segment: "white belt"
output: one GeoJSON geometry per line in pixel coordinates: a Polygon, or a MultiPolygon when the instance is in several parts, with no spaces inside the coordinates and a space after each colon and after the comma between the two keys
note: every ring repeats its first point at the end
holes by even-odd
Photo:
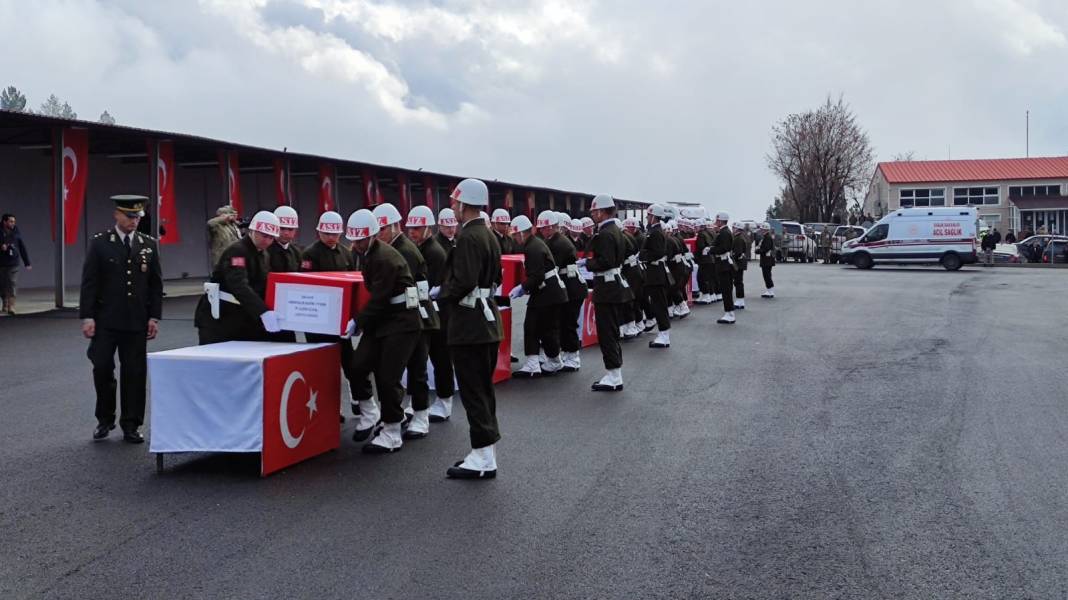
{"type": "Polygon", "coordinates": [[[627,282],[622,276],[622,270],[620,266],[600,272],[595,272],[594,275],[601,277],[607,281],[610,278],[616,278],[624,288],[629,288],[629,284],[627,282]]]}
{"type": "Polygon", "coordinates": [[[684,264],[687,262],[686,257],[686,255],[682,254],[678,254],[673,257],[673,261],[677,263],[684,264]]]}
{"type": "Polygon", "coordinates": [[[724,254],[715,255],[715,257],[732,265],[734,264],[730,253],[722,253],[724,254]]]}
{"type": "Polygon", "coordinates": [[[419,300],[425,302],[430,300],[429,293],[429,285],[427,281],[423,280],[424,281],[417,281],[416,285],[418,292],[418,296],[419,300]]]}
{"type": "Polygon", "coordinates": [[[711,246],[705,246],[701,252],[702,256],[708,256],[711,251],[711,246]]]}
{"type": "Polygon", "coordinates": [[[569,278],[576,278],[580,277],[580,273],[577,264],[572,263],[566,266],[565,276],[569,278]]]}
{"type": "Polygon", "coordinates": [[[639,267],[639,261],[638,254],[634,254],[627,257],[625,261],[625,264],[631,267],[639,267]]]}
{"type": "Polygon", "coordinates": [[[232,293],[221,291],[220,284],[211,282],[204,282],[203,288],[208,300],[211,314],[214,319],[220,319],[220,300],[240,306],[240,302],[232,293]]]}
{"type": "Polygon", "coordinates": [[[393,297],[389,301],[390,305],[395,305],[404,304],[406,300],[406,295],[403,293],[393,297]]]}
{"type": "Polygon", "coordinates": [[[545,274],[542,282],[538,289],[541,290],[545,287],[549,278],[556,278],[556,280],[561,289],[566,289],[565,285],[559,275],[558,269],[554,267],[554,268],[547,270],[545,274]]]}
{"type": "Polygon", "coordinates": [[[651,261],[650,264],[666,264],[667,260],[666,256],[661,257],[661,258],[651,261]]]}
{"type": "Polygon", "coordinates": [[[475,308],[477,303],[481,301],[484,315],[487,321],[494,322],[495,318],[492,310],[489,305],[488,299],[492,296],[493,288],[475,288],[459,301],[459,305],[468,308],[475,308]]]}

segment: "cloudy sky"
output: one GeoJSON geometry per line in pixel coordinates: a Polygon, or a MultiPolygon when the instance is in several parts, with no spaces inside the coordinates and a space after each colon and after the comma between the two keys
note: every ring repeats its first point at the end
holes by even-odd
{"type": "Polygon", "coordinates": [[[106,108],[123,124],[200,134],[244,143],[620,196],[651,201],[695,200],[746,218],[762,215],[779,186],[764,164],[772,124],[787,114],[816,106],[829,95],[844,95],[871,136],[879,160],[907,150],[929,159],[1023,156],[1025,113],[1032,110],[1031,155],[1068,154],[1068,2],[1045,0],[887,0],[881,2],[765,0],[752,2],[596,0],[176,0],[172,2],[67,0],[0,0],[0,84],[19,86],[35,108],[51,92],[70,102],[81,117],[94,119],[106,108]]]}

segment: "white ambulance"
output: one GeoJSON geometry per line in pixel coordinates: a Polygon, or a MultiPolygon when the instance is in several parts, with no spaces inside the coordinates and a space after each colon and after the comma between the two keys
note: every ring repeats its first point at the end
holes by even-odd
{"type": "Polygon", "coordinates": [[[877,262],[904,264],[938,263],[948,270],[957,270],[964,264],[977,263],[977,209],[969,207],[902,208],[885,216],[858,238],[844,242],[840,261],[852,264],[861,269],[869,269],[877,262]]]}

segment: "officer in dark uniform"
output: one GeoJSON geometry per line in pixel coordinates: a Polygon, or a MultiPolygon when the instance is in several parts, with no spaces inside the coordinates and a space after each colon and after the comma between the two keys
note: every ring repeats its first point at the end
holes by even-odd
{"type": "MultiPolygon", "coordinates": [[[[562,372],[575,372],[581,368],[581,342],[578,319],[588,293],[588,288],[578,269],[576,248],[570,239],[559,231],[558,227],[551,225],[538,228],[550,251],[557,269],[565,284],[568,301],[559,308],[559,323],[562,372]]],[[[553,223],[549,218],[550,211],[544,211],[539,217],[539,224],[543,222],[553,223]]],[[[566,216],[558,213],[556,225],[561,224],[566,216]]]]}
{"type": "Polygon", "coordinates": [[[95,414],[98,424],[93,435],[94,440],[104,440],[115,427],[116,387],[114,358],[117,350],[120,364],[121,425],[126,443],[143,443],[144,439],[139,429],[143,423],[145,408],[147,364],[147,340],[157,337],[162,308],[162,279],[157,240],[136,231],[148,198],[141,196],[113,196],[115,227],[95,235],[89,242],[82,273],[79,310],[83,335],[90,339],[87,355],[92,363],[96,402],[95,414]]]}
{"type": "Polygon", "coordinates": [[[622,273],[622,267],[627,257],[625,241],[617,220],[614,199],[607,195],[596,195],[591,203],[591,215],[598,228],[590,244],[592,255],[585,259],[585,266],[593,275],[594,286],[592,300],[594,307],[598,339],[607,374],[591,386],[594,391],[620,391],[624,388],[621,370],[623,358],[620,342],[620,329],[621,313],[629,302],[633,301],[633,295],[622,273]]]}
{"type": "Polygon", "coordinates": [[[497,468],[495,446],[500,439],[493,377],[498,351],[503,335],[501,317],[492,294],[502,279],[500,247],[479,214],[480,208],[488,205],[488,189],[483,181],[467,179],[460,182],[451,194],[453,209],[462,223],[455,247],[449,254],[439,300],[449,313],[447,334],[462,400],[470,428],[471,453],[446,471],[450,478],[478,479],[495,477],[497,468]]]}
{"type": "Polygon", "coordinates": [[[641,261],[641,250],[645,244],[646,234],[639,226],[637,218],[629,218],[624,221],[624,234],[634,243],[628,242],[628,253],[633,248],[633,253],[629,255],[624,267],[624,275],[627,279],[635,296],[633,307],[636,328],[641,334],[650,332],[657,326],[649,305],[648,296],[645,291],[645,275],[646,267],[641,261]]]}
{"type": "Polygon", "coordinates": [[[734,241],[730,229],[727,225],[729,217],[724,211],[717,214],[715,226],[716,230],[714,241],[711,251],[714,259],[714,267],[717,279],[718,288],[723,298],[724,315],[716,322],[722,324],[733,324],[735,321],[733,295],[734,265],[732,254],[734,250],[734,241]]]}
{"type": "Polygon", "coordinates": [[[458,223],[456,216],[452,208],[446,207],[439,211],[437,226],[437,231],[433,237],[443,249],[447,252],[455,247],[455,240],[458,223]]]}
{"type": "Polygon", "coordinates": [[[205,291],[196,308],[194,323],[198,330],[199,344],[208,344],[236,340],[253,341],[270,341],[270,335],[281,331],[276,314],[264,303],[269,265],[266,250],[277,238],[279,230],[278,219],[272,212],[259,211],[249,225],[248,234],[226,248],[215,266],[209,282],[205,283],[205,291]]]}
{"type": "Polygon", "coordinates": [[[736,310],[745,310],[745,296],[744,275],[747,268],[748,259],[749,243],[741,224],[736,222],[733,226],[733,248],[732,255],[735,265],[733,276],[734,294],[734,306],[736,310]]]}
{"type": "Polygon", "coordinates": [[[656,339],[649,343],[650,348],[670,348],[670,324],[668,308],[668,288],[674,285],[674,280],[667,265],[668,255],[668,240],[663,228],[663,219],[670,219],[670,212],[665,205],[654,204],[649,207],[647,214],[648,227],[644,244],[640,253],[640,260],[646,266],[644,291],[648,299],[648,305],[659,331],[656,339]]]}
{"type": "Polygon", "coordinates": [[[501,249],[501,254],[518,254],[524,252],[511,236],[511,217],[507,210],[502,208],[498,208],[493,211],[491,218],[491,225],[496,239],[501,249]]]}
{"type": "MultiPolygon", "coordinates": [[[[295,242],[298,231],[298,214],[291,206],[280,206],[275,209],[274,213],[279,219],[280,224],[279,235],[275,243],[270,245],[267,250],[269,267],[270,272],[296,272],[300,270],[302,255],[301,251],[295,242]]],[[[295,332],[289,331],[282,331],[271,336],[272,341],[293,343],[297,340],[295,332]]]]}
{"type": "Polygon", "coordinates": [[[774,285],[772,277],[772,270],[775,264],[775,254],[774,237],[771,232],[767,223],[762,223],[759,227],[762,234],[759,246],[757,252],[766,290],[760,297],[769,299],[775,297],[774,290],[774,285]]]}
{"type": "Polygon", "coordinates": [[[679,318],[685,318],[690,312],[687,303],[685,293],[685,287],[690,275],[687,260],[688,249],[679,233],[676,219],[669,222],[670,232],[665,236],[668,246],[667,261],[674,283],[668,288],[669,310],[669,315],[679,318]]]}
{"type": "Polygon", "coordinates": [[[422,334],[417,287],[404,257],[391,246],[378,240],[379,223],[371,211],[362,209],[350,215],[346,229],[346,237],[353,242],[353,252],[359,254],[365,286],[371,298],[357,316],[358,329],[362,334],[353,355],[353,382],[363,382],[364,388],[353,396],[360,402],[359,422],[353,437],[354,441],[362,441],[374,434],[373,438],[361,448],[365,453],[376,454],[391,453],[400,450],[403,444],[402,424],[404,419],[402,404],[404,393],[401,379],[422,334]],[[369,378],[373,374],[379,402],[375,405],[369,378]]]}
{"type": "MultiPolygon", "coordinates": [[[[525,279],[509,291],[509,297],[513,299],[529,294],[523,327],[525,364],[512,375],[521,378],[533,378],[556,373],[564,366],[560,358],[560,309],[568,300],[567,290],[549,248],[541,238],[536,235],[528,217],[521,215],[512,220],[514,241],[523,250],[525,279]],[[547,361],[542,365],[539,359],[539,350],[543,350],[547,361]]],[[[550,229],[551,218],[544,212],[539,219],[539,225],[550,229]]]]}
{"type": "Polygon", "coordinates": [[[430,334],[440,329],[439,314],[430,297],[426,263],[420,250],[410,239],[403,235],[400,213],[391,203],[383,203],[374,208],[373,213],[378,222],[380,230],[377,236],[379,241],[390,245],[401,254],[408,266],[418,293],[422,331],[407,364],[407,395],[403,406],[405,417],[403,438],[407,440],[425,438],[429,431],[429,390],[427,370],[430,334]]]}
{"type": "MultiPolygon", "coordinates": [[[[415,206],[409,213],[405,224],[407,236],[418,247],[426,266],[426,282],[429,287],[428,294],[431,298],[431,307],[437,312],[439,323],[437,328],[423,331],[427,338],[429,359],[434,371],[433,379],[436,398],[432,402],[428,412],[429,422],[444,422],[450,418],[455,387],[454,372],[446,335],[448,318],[448,313],[443,305],[432,299],[439,295],[444,275],[447,253],[431,230],[434,223],[433,212],[426,206],[415,206]]],[[[410,423],[409,431],[413,428],[410,423]]]]}

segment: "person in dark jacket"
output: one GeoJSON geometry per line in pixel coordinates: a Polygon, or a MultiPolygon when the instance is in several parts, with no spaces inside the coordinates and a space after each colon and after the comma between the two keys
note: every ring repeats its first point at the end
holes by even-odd
{"type": "MultiPolygon", "coordinates": [[[[294,241],[298,232],[298,216],[296,210],[289,206],[278,206],[273,212],[280,222],[279,235],[275,242],[268,247],[267,252],[270,272],[300,272],[302,258],[302,254],[300,249],[294,241]]],[[[296,333],[292,331],[281,331],[271,335],[270,340],[279,342],[292,343],[297,342],[296,333]]]]}
{"type": "Polygon", "coordinates": [[[621,315],[628,304],[633,301],[633,295],[622,273],[622,268],[627,257],[625,240],[616,215],[615,199],[608,195],[597,195],[591,202],[591,217],[596,225],[596,231],[590,242],[590,256],[581,262],[593,276],[594,286],[592,300],[594,307],[598,340],[606,373],[601,379],[592,385],[593,391],[621,391],[623,387],[622,369],[623,357],[620,342],[621,315]]]}
{"type": "Polygon", "coordinates": [[[271,335],[281,331],[276,313],[268,308],[265,301],[269,261],[266,251],[278,236],[279,220],[272,212],[260,211],[253,217],[246,235],[223,250],[196,308],[194,322],[198,330],[199,345],[231,341],[270,341],[271,335]]]}
{"type": "Polygon", "coordinates": [[[2,313],[15,315],[15,304],[17,293],[17,278],[20,258],[27,270],[33,270],[30,262],[26,248],[16,223],[16,217],[12,214],[4,214],[0,223],[0,296],[3,302],[2,313]]]}
{"type": "Polygon", "coordinates": [[[674,279],[667,265],[668,257],[668,244],[667,235],[664,230],[664,220],[670,219],[670,212],[664,205],[654,204],[649,207],[646,217],[648,223],[645,241],[640,252],[640,259],[645,268],[645,282],[644,291],[647,296],[651,316],[655,321],[659,331],[657,337],[649,344],[649,348],[670,348],[670,326],[667,290],[674,285],[674,279]]]}
{"type": "MultiPolygon", "coordinates": [[[[581,342],[579,318],[584,303],[588,295],[588,288],[578,269],[577,251],[572,241],[554,225],[539,227],[540,234],[550,249],[558,271],[565,284],[567,295],[567,302],[559,309],[559,322],[562,372],[575,372],[581,368],[581,342]]],[[[558,226],[570,223],[570,218],[560,213],[556,213],[558,226]]],[[[539,223],[550,221],[539,216],[539,223]]],[[[548,210],[543,213],[547,218],[548,210]]]]}
{"type": "Polygon", "coordinates": [[[157,337],[162,313],[162,278],[158,247],[154,238],[137,232],[137,226],[148,199],[142,196],[113,196],[115,226],[93,236],[89,242],[82,273],[79,310],[83,335],[90,340],[87,356],[92,363],[96,402],[95,416],[98,424],[93,435],[94,440],[104,440],[115,427],[116,405],[115,355],[117,350],[120,364],[121,415],[119,420],[125,442],[142,444],[144,439],[139,430],[144,420],[147,377],[147,341],[157,337]]]}
{"type": "Polygon", "coordinates": [[[716,215],[715,227],[716,231],[712,248],[710,252],[713,256],[716,276],[719,290],[723,298],[724,315],[716,322],[722,324],[731,324],[735,322],[733,295],[734,265],[732,254],[734,250],[734,241],[728,223],[729,217],[727,213],[721,212],[716,215]]]}
{"type": "Polygon", "coordinates": [[[404,412],[402,406],[404,390],[400,380],[421,337],[421,323],[417,290],[414,279],[404,258],[396,249],[378,239],[379,227],[377,218],[368,209],[360,209],[349,216],[346,228],[346,238],[353,242],[352,251],[360,256],[361,269],[370,300],[357,314],[355,328],[350,325],[351,333],[363,332],[352,357],[353,381],[364,386],[354,397],[360,403],[360,413],[353,440],[358,442],[371,438],[361,449],[367,454],[388,454],[402,449],[404,412]],[[373,375],[378,395],[378,404],[374,400],[369,378],[373,375]]]}
{"type": "Polygon", "coordinates": [[[772,277],[772,270],[775,264],[775,250],[774,237],[767,223],[761,223],[759,227],[761,238],[759,245],[756,252],[759,257],[759,263],[766,289],[761,295],[762,298],[770,299],[775,297],[774,284],[772,277]]]}
{"type": "Polygon", "coordinates": [[[733,275],[734,293],[734,306],[736,310],[745,310],[745,298],[744,275],[747,268],[749,243],[745,235],[744,228],[741,224],[736,222],[733,226],[732,230],[733,234],[733,246],[732,257],[734,261],[735,267],[733,275]]]}
{"type": "MultiPolygon", "coordinates": [[[[525,362],[512,376],[520,378],[533,378],[555,373],[563,367],[560,357],[560,333],[559,310],[568,300],[567,290],[549,248],[541,238],[536,236],[529,218],[522,214],[512,221],[513,239],[524,255],[524,280],[508,292],[512,300],[529,294],[523,327],[525,362]],[[544,366],[539,359],[539,351],[544,351],[546,359],[544,366]]],[[[543,213],[539,219],[539,224],[546,228],[550,227],[550,218],[543,213]]]]}
{"type": "Polygon", "coordinates": [[[451,194],[452,208],[461,223],[455,246],[448,255],[444,278],[438,300],[449,313],[447,337],[452,354],[462,402],[466,411],[470,430],[471,453],[446,471],[449,478],[478,479],[495,478],[497,471],[495,447],[501,438],[496,412],[496,400],[493,379],[500,343],[503,337],[502,320],[492,293],[502,280],[500,248],[480,211],[488,205],[489,195],[487,186],[481,180],[465,179],[458,184],[451,194]]]}
{"type": "Polygon", "coordinates": [[[645,280],[645,270],[640,260],[640,253],[644,240],[644,233],[639,230],[637,220],[633,218],[628,218],[623,221],[623,231],[626,243],[628,255],[623,268],[623,273],[635,297],[629,308],[629,312],[631,325],[624,339],[632,339],[652,330],[655,326],[655,322],[647,322],[651,317],[651,312],[648,308],[648,300],[644,290],[645,280]]]}

